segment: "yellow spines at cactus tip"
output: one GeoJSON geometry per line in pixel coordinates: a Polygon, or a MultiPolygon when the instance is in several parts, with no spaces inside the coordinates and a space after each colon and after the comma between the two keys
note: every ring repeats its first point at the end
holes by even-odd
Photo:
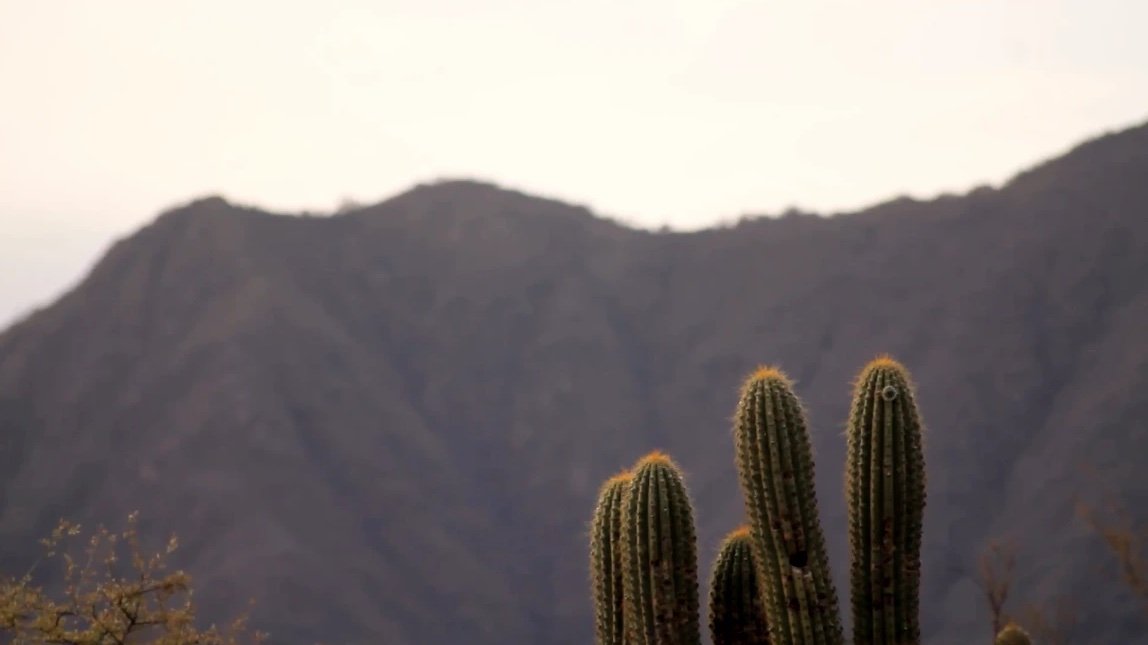
{"type": "Polygon", "coordinates": [[[995,639],[995,645],[1031,645],[1031,640],[1027,632],[1018,625],[1014,623],[1008,623],[997,635],[995,639]]]}

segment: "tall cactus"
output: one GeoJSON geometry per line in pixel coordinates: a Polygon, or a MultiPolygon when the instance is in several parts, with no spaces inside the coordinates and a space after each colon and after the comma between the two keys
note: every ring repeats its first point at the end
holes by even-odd
{"type": "Polygon", "coordinates": [[[632,469],[632,480],[623,499],[622,546],[626,645],[700,645],[698,582],[695,532],[692,508],[680,471],[668,456],[655,452],[641,459],[632,469]]]}
{"type": "MultiPolygon", "coordinates": [[[[717,559],[710,599],[710,627],[715,645],[844,645],[844,638],[817,508],[812,452],[803,409],[784,373],[764,367],[749,377],[742,388],[734,422],[737,468],[750,526],[728,536],[717,559]]],[[[882,356],[865,367],[857,378],[847,433],[846,488],[851,556],[853,642],[857,645],[914,645],[920,642],[919,609],[920,561],[925,495],[922,425],[908,371],[894,360],[882,356]]],[[[628,484],[608,481],[601,494],[592,543],[600,644],[618,644],[616,589],[600,582],[615,574],[603,563],[606,540],[617,540],[605,527],[612,504],[620,504],[624,645],[698,645],[697,576],[692,510],[679,471],[667,456],[654,452],[637,463],[628,484]]],[[[1030,639],[1021,628],[1011,625],[997,634],[996,645],[1028,645],[1030,639]]]]}
{"type": "Polygon", "coordinates": [[[857,379],[847,431],[846,490],[851,559],[853,642],[892,645],[918,643],[920,639],[919,608],[920,554],[925,496],[925,479],[921,424],[907,370],[893,359],[883,357],[868,363],[857,379]]]}
{"type": "Polygon", "coordinates": [[[601,487],[592,522],[591,537],[591,561],[592,585],[596,624],[596,642],[600,645],[624,645],[623,602],[623,582],[621,552],[622,503],[625,491],[631,480],[631,475],[626,471],[611,478],[601,487]]]}
{"type": "Polygon", "coordinates": [[[728,535],[722,543],[714,568],[710,594],[710,631],[713,645],[768,645],[769,641],[766,613],[761,600],[761,591],[752,553],[752,541],[748,527],[741,527],[728,535]]]}
{"type": "Polygon", "coordinates": [[[814,463],[804,413],[787,377],[777,369],[763,368],[752,374],[743,387],[735,418],[735,436],[738,472],[751,528],[759,577],[764,588],[772,639],[779,644],[800,643],[807,645],[843,645],[844,639],[822,531],[819,520],[814,483],[814,463]]]}
{"type": "Polygon", "coordinates": [[[1014,623],[1009,623],[997,634],[994,645],[1031,645],[1031,641],[1027,632],[1014,623]]]}

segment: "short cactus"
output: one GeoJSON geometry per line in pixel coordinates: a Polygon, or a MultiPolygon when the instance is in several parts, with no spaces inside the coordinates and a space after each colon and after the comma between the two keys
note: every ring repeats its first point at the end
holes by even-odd
{"type": "Polygon", "coordinates": [[[710,632],[713,645],[767,645],[769,640],[765,609],[763,605],[752,553],[752,541],[748,527],[742,527],[728,535],[722,543],[714,568],[710,594],[710,632]]]}
{"type": "Polygon", "coordinates": [[[641,459],[632,469],[632,480],[623,499],[622,550],[626,645],[700,645],[698,582],[695,532],[692,507],[680,471],[668,456],[655,452],[641,459]]]}
{"type": "Polygon", "coordinates": [[[814,463],[804,413],[787,377],[777,369],[763,368],[753,374],[744,385],[735,417],[735,435],[737,468],[751,528],[755,556],[768,610],[771,635],[777,643],[802,643],[806,645],[842,645],[844,639],[822,531],[819,520],[814,483],[814,463]]]}
{"type": "Polygon", "coordinates": [[[995,639],[995,645],[1031,645],[1031,640],[1027,632],[1014,623],[1010,623],[1003,628],[997,635],[995,639]]]}
{"type": "Polygon", "coordinates": [[[623,605],[623,583],[621,553],[622,502],[625,491],[631,480],[630,473],[622,473],[607,480],[601,488],[592,523],[591,536],[591,566],[596,625],[596,642],[600,645],[624,645],[623,605]]]}
{"type": "Polygon", "coordinates": [[[878,358],[866,366],[857,379],[847,433],[846,490],[851,559],[853,642],[892,645],[920,642],[919,610],[920,554],[925,496],[925,480],[921,424],[908,375],[903,366],[889,358],[878,358]]]}

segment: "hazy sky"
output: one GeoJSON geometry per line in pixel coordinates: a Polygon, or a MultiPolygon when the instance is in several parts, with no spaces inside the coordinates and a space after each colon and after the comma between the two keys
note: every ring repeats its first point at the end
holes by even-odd
{"type": "Polygon", "coordinates": [[[1148,2],[1141,0],[842,1],[624,0],[274,0],[0,0],[0,326],[76,281],[112,239],[130,232],[167,206],[210,192],[277,210],[330,210],[344,197],[368,202],[392,195],[419,181],[464,175],[577,202],[632,223],[693,228],[748,212],[778,212],[791,205],[819,211],[848,210],[902,193],[925,197],[1000,180],[1087,137],[1148,119],[1148,2]]]}

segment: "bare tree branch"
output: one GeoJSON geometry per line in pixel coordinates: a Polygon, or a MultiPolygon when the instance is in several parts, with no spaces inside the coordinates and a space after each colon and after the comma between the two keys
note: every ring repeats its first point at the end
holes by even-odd
{"type": "Polygon", "coordinates": [[[992,540],[979,557],[976,580],[984,595],[989,607],[992,624],[992,638],[1001,631],[1008,622],[1008,618],[1004,610],[1015,575],[1015,545],[1009,540],[992,540]]]}

